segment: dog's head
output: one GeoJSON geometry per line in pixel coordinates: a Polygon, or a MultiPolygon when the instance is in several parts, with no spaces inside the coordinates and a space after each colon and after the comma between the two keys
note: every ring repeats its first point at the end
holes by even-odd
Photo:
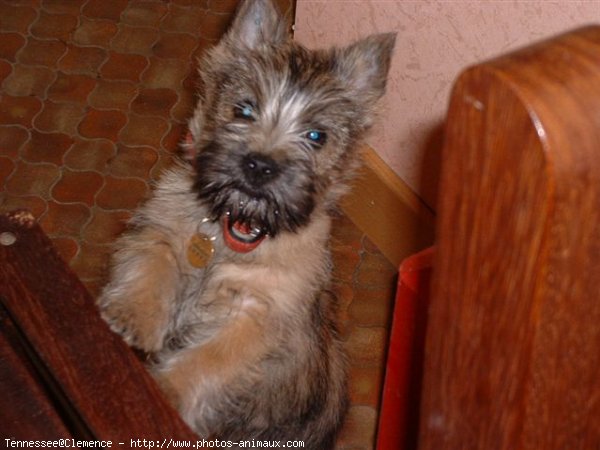
{"type": "Polygon", "coordinates": [[[245,0],[228,32],[201,62],[202,94],[190,126],[192,132],[197,172],[196,188],[200,198],[208,207],[214,220],[223,220],[234,239],[251,242],[267,235],[274,236],[281,232],[294,231],[306,224],[317,203],[329,207],[338,199],[357,163],[356,144],[372,123],[375,104],[384,92],[395,34],[374,35],[341,49],[311,51],[292,41],[287,32],[285,24],[269,0],[245,0]]]}

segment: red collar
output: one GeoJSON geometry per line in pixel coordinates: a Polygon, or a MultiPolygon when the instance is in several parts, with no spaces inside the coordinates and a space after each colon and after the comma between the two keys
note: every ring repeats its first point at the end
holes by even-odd
{"type": "MultiPolygon", "coordinates": [[[[233,236],[230,230],[229,218],[225,216],[222,223],[223,235],[224,240],[227,246],[232,250],[239,253],[249,253],[260,245],[267,236],[268,235],[264,235],[251,242],[245,242],[233,236]]],[[[189,129],[185,137],[185,144],[184,148],[186,152],[186,157],[193,160],[193,136],[189,129]]],[[[250,228],[246,225],[235,222],[232,226],[243,234],[249,234],[250,228]]]]}

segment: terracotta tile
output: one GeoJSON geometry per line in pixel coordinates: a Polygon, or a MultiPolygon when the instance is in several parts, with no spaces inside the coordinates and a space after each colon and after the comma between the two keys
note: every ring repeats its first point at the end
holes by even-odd
{"type": "Polygon", "coordinates": [[[121,22],[134,26],[143,26],[156,28],[159,24],[161,20],[166,13],[168,9],[167,5],[163,3],[146,1],[138,1],[134,2],[130,2],[121,15],[121,22]]]}
{"type": "Polygon", "coordinates": [[[50,13],[61,14],[61,13],[74,15],[75,16],[79,15],[80,9],[81,7],[87,0],[42,0],[42,9],[50,13]]]}
{"type": "Polygon", "coordinates": [[[27,130],[18,126],[0,125],[0,154],[7,157],[14,159],[18,156],[21,147],[29,137],[29,134],[27,130]]]}
{"type": "Polygon", "coordinates": [[[64,162],[67,167],[77,170],[90,170],[102,172],[106,169],[107,162],[116,152],[116,146],[113,142],[103,139],[96,139],[92,140],[82,139],[78,139],[64,156],[64,162]]]}
{"type": "Polygon", "coordinates": [[[124,231],[131,216],[131,214],[125,211],[109,211],[98,208],[92,208],[92,217],[90,221],[85,227],[82,233],[82,237],[86,242],[94,244],[111,244],[116,238],[116,237],[124,231]]]}
{"type": "Polygon", "coordinates": [[[26,45],[21,48],[17,55],[17,59],[20,63],[30,65],[39,65],[43,66],[54,67],[56,63],[66,51],[66,45],[58,40],[41,40],[30,37],[27,41],[26,45]]]}
{"type": "Polygon", "coordinates": [[[5,182],[8,178],[13,172],[17,165],[9,158],[5,156],[0,156],[0,188],[2,188],[5,182]]]}
{"type": "Polygon", "coordinates": [[[233,15],[223,14],[215,14],[211,12],[208,12],[204,19],[201,28],[199,26],[200,36],[206,39],[213,40],[219,40],[228,28],[233,18],[233,15]]]}
{"type": "Polygon", "coordinates": [[[35,19],[37,14],[34,8],[27,6],[10,5],[5,3],[0,3],[0,17],[2,17],[2,29],[5,31],[12,31],[26,34],[29,26],[35,19]]]}
{"type": "Polygon", "coordinates": [[[133,101],[131,105],[131,110],[141,115],[156,115],[165,117],[169,117],[170,110],[177,100],[177,93],[171,89],[161,88],[159,89],[142,89],[133,101]]]}
{"type": "Polygon", "coordinates": [[[333,291],[336,296],[338,304],[338,308],[343,311],[348,309],[354,299],[354,288],[351,282],[345,282],[333,281],[332,286],[333,291]]]}
{"type": "Polygon", "coordinates": [[[195,70],[196,66],[196,58],[193,58],[190,66],[190,70],[187,75],[182,82],[182,85],[185,91],[189,93],[194,94],[201,91],[202,83],[199,74],[197,70],[195,70]]]}
{"type": "Polygon", "coordinates": [[[127,81],[110,81],[100,79],[95,88],[89,96],[88,99],[88,103],[95,108],[102,109],[112,109],[127,110],[132,100],[135,96],[138,89],[134,83],[127,81]]]}
{"type": "Polygon", "coordinates": [[[78,23],[77,16],[69,14],[52,14],[44,11],[40,11],[38,19],[33,24],[30,28],[30,32],[33,36],[44,39],[57,39],[65,42],[69,40],[78,23]]]}
{"type": "Polygon", "coordinates": [[[9,5],[20,6],[29,6],[35,8],[36,10],[39,9],[41,0],[3,0],[3,3],[5,3],[9,5]]]}
{"type": "Polygon", "coordinates": [[[153,57],[149,57],[150,65],[146,71],[142,75],[142,81],[146,87],[153,88],[165,88],[178,89],[183,81],[188,75],[192,69],[192,62],[179,60],[170,60],[153,57]]]}
{"type": "Polygon", "coordinates": [[[389,327],[391,318],[391,313],[393,308],[394,294],[394,289],[378,288],[368,288],[358,283],[354,288],[354,299],[349,308],[349,312],[355,324],[361,326],[370,326],[389,327]]]}
{"type": "Polygon", "coordinates": [[[332,255],[334,264],[333,273],[333,278],[337,280],[349,282],[352,281],[360,261],[360,255],[351,245],[342,245],[338,239],[331,244],[332,255]]]}
{"type": "Polygon", "coordinates": [[[57,65],[58,69],[67,73],[79,73],[97,77],[100,65],[106,60],[108,54],[106,50],[98,47],[82,47],[71,45],[67,49],[67,51],[59,61],[57,65]]]}
{"type": "Polygon", "coordinates": [[[395,284],[395,278],[398,270],[382,255],[365,252],[356,273],[356,279],[358,283],[364,286],[370,286],[393,287],[395,284]]]}
{"type": "Polygon", "coordinates": [[[12,66],[9,62],[0,59],[0,84],[2,84],[5,79],[9,76],[12,71],[12,66]]]}
{"type": "Polygon", "coordinates": [[[385,354],[385,350],[387,343],[387,332],[385,328],[381,327],[355,327],[348,337],[345,347],[352,365],[367,366],[376,366],[382,363],[385,354]]]}
{"type": "MultiPolygon", "coordinates": [[[[217,2],[213,2],[210,0],[172,0],[172,4],[173,3],[180,6],[187,7],[191,6],[198,7],[205,9],[213,9],[212,3],[216,3],[217,4],[224,0],[218,0],[217,2]]],[[[234,0],[239,1],[240,0],[234,0]]]]}
{"type": "Polygon", "coordinates": [[[363,242],[362,243],[363,234],[345,215],[339,215],[334,217],[332,223],[332,239],[334,243],[341,243],[349,246],[357,251],[362,250],[363,242]]]}
{"type": "Polygon", "coordinates": [[[109,1],[103,0],[89,0],[81,10],[82,14],[88,17],[93,18],[105,19],[117,22],[119,21],[121,13],[125,8],[127,6],[128,0],[113,0],[109,1]]]}
{"type": "Polygon", "coordinates": [[[170,3],[168,12],[161,22],[161,28],[166,31],[188,33],[193,35],[197,35],[199,31],[205,24],[205,18],[207,14],[207,10],[200,8],[193,8],[183,7],[170,3]]]}
{"type": "Polygon", "coordinates": [[[37,196],[44,199],[48,198],[50,189],[60,176],[60,172],[57,166],[53,164],[33,164],[22,161],[18,161],[17,166],[12,175],[5,184],[7,192],[12,194],[24,196],[26,195],[37,196]]]}
{"type": "Polygon", "coordinates": [[[180,149],[180,144],[184,141],[187,130],[187,125],[181,124],[171,123],[169,131],[164,137],[161,143],[162,148],[166,151],[172,153],[177,153],[180,149]]]}
{"type": "Polygon", "coordinates": [[[158,40],[152,47],[152,51],[154,55],[163,58],[174,58],[188,60],[190,59],[192,54],[198,45],[198,39],[189,34],[179,33],[161,33],[161,34],[158,40]]]}
{"type": "Polygon", "coordinates": [[[13,62],[17,59],[15,57],[19,49],[23,47],[26,41],[24,37],[16,33],[8,32],[2,32],[0,35],[0,58],[13,62]]]}
{"type": "Polygon", "coordinates": [[[163,173],[165,169],[169,167],[173,164],[174,154],[161,152],[158,159],[156,163],[152,169],[149,177],[153,180],[158,180],[161,174],[163,173]]]}
{"type": "MultiPolygon", "coordinates": [[[[200,89],[194,61],[217,41],[230,22],[238,0],[173,0],[169,1],[41,0],[38,14],[30,25],[31,41],[25,50],[25,38],[17,33],[0,33],[0,83],[4,82],[6,96],[0,99],[0,121],[21,125],[0,125],[0,184],[7,177],[5,192],[0,191],[0,209],[30,206],[56,234],[54,242],[62,256],[70,262],[91,291],[97,295],[105,281],[112,242],[123,229],[131,212],[149,192],[147,178],[156,179],[161,171],[172,164],[196,101],[195,93],[200,89]],[[15,60],[34,66],[58,67],[58,79],[46,89],[47,99],[43,105],[28,94],[44,96],[43,81],[28,69],[12,75],[15,60]],[[62,178],[59,168],[51,164],[31,164],[26,160],[64,162],[62,178]],[[35,131],[28,144],[31,121],[34,116],[35,131]],[[88,75],[87,79],[65,78],[74,75],[88,75]]],[[[378,250],[344,215],[334,220],[335,293],[340,304],[341,333],[351,357],[350,382],[351,409],[336,450],[373,449],[385,346],[396,272],[378,250]]],[[[22,0],[20,9],[35,4],[36,0],[22,0]]]]}
{"type": "Polygon", "coordinates": [[[83,226],[87,223],[91,215],[90,209],[86,206],[81,204],[62,204],[51,200],[47,202],[49,207],[46,212],[40,219],[40,225],[49,236],[69,236],[73,237],[79,235],[83,226]]]}
{"type": "Polygon", "coordinates": [[[73,35],[73,41],[80,45],[92,45],[107,48],[109,42],[118,30],[117,25],[112,22],[101,20],[93,20],[83,17],[79,17],[80,22],[79,26],[75,31],[73,35]]]}
{"type": "Polygon", "coordinates": [[[349,393],[351,404],[357,404],[379,408],[384,370],[383,365],[375,367],[351,367],[349,374],[349,393]]]}
{"type": "MultiPolygon", "coordinates": [[[[197,66],[197,62],[202,59],[205,55],[206,51],[215,46],[218,42],[218,40],[214,40],[206,39],[202,37],[198,37],[198,45],[191,56],[191,60],[194,66],[197,66]]],[[[199,86],[197,85],[192,87],[196,88],[195,89],[199,86]]],[[[194,76],[198,72],[194,71],[194,76]]]]}
{"type": "Polygon", "coordinates": [[[87,103],[87,98],[89,94],[94,88],[96,84],[96,80],[95,79],[85,75],[73,74],[66,74],[62,72],[58,72],[57,79],[50,87],[48,91],[48,98],[53,101],[58,102],[66,102],[87,103]]]}
{"type": "Polygon", "coordinates": [[[377,413],[374,408],[367,406],[351,406],[348,411],[347,417],[343,427],[339,434],[335,448],[341,450],[370,450],[374,449],[375,443],[375,433],[377,421],[377,413]]]}
{"type": "Polygon", "coordinates": [[[18,209],[27,209],[33,214],[36,219],[39,219],[45,212],[47,208],[47,204],[45,200],[37,196],[26,195],[22,196],[18,195],[13,195],[6,192],[0,192],[0,212],[7,212],[18,209]]]}
{"type": "Polygon", "coordinates": [[[7,77],[2,86],[4,92],[16,96],[29,96],[44,97],[48,86],[54,81],[55,73],[51,69],[44,67],[38,67],[26,66],[19,64],[15,64],[11,74],[7,77]]]}
{"type": "Polygon", "coordinates": [[[150,147],[130,147],[122,145],[118,145],[116,155],[108,161],[108,172],[112,175],[119,177],[125,177],[132,176],[145,179],[149,178],[151,170],[158,159],[158,154],[156,150],[150,147]]]}
{"type": "Polygon", "coordinates": [[[334,283],[332,287],[334,295],[336,296],[338,302],[339,328],[339,332],[340,336],[343,340],[347,340],[355,325],[350,316],[348,311],[349,307],[353,300],[354,296],[352,285],[348,283],[334,283]]]}
{"type": "Polygon", "coordinates": [[[143,200],[148,192],[147,184],[141,180],[136,178],[117,178],[110,175],[105,177],[105,184],[99,193],[96,199],[97,206],[109,210],[123,209],[128,210],[134,210],[143,200]]]}
{"type": "Polygon", "coordinates": [[[228,14],[233,14],[235,11],[239,3],[239,0],[221,0],[214,2],[210,2],[210,8],[211,12],[215,13],[228,14]]]}
{"type": "Polygon", "coordinates": [[[171,112],[172,119],[180,122],[187,122],[192,116],[197,103],[197,99],[196,95],[190,92],[183,91],[179,93],[179,100],[173,108],[171,112]]]}
{"type": "Polygon", "coordinates": [[[26,161],[31,162],[47,162],[62,166],[63,156],[73,143],[73,139],[65,134],[59,133],[42,133],[36,130],[31,130],[31,137],[21,151],[22,158],[26,161]]]}
{"type": "Polygon", "coordinates": [[[15,97],[8,95],[2,95],[0,98],[0,123],[5,124],[11,124],[22,125],[28,128],[31,127],[32,118],[38,113],[42,106],[42,103],[37,98],[31,97],[15,97]]]}
{"type": "Polygon", "coordinates": [[[54,246],[57,251],[62,259],[68,264],[75,256],[79,250],[79,245],[76,240],[68,237],[55,237],[51,239],[54,246]]]}
{"type": "Polygon", "coordinates": [[[125,125],[127,121],[127,118],[123,112],[116,110],[103,110],[89,109],[79,126],[79,131],[81,136],[89,138],[104,138],[113,141],[117,141],[119,132],[125,125]]]}
{"type": "Polygon", "coordinates": [[[112,248],[110,245],[97,245],[81,242],[79,253],[71,260],[71,267],[76,273],[81,280],[96,280],[105,278],[108,274],[108,270],[112,248]]]}
{"type": "Polygon", "coordinates": [[[381,253],[375,244],[365,235],[361,238],[361,244],[363,249],[368,253],[375,254],[379,254],[381,253]]]}
{"type": "Polygon", "coordinates": [[[54,186],[52,190],[52,196],[57,202],[66,203],[83,203],[90,207],[94,204],[94,197],[103,185],[104,181],[102,176],[96,172],[90,171],[75,171],[64,168],[59,180],[54,186]]]}
{"type": "Polygon", "coordinates": [[[153,147],[159,149],[162,138],[169,131],[169,125],[167,121],[161,118],[153,116],[141,116],[130,114],[128,123],[121,132],[119,137],[122,143],[132,146],[136,146],[143,145],[153,147]]]}
{"type": "Polygon", "coordinates": [[[128,80],[136,82],[139,81],[141,73],[145,70],[148,65],[148,61],[146,57],[139,55],[126,54],[111,52],[107,61],[102,66],[100,70],[101,76],[108,79],[117,80],[128,80]]]}
{"type": "Polygon", "coordinates": [[[34,118],[34,126],[39,130],[45,132],[62,132],[72,136],[77,134],[77,127],[85,113],[84,105],[72,103],[56,103],[46,99],[42,111],[34,118]]]}
{"type": "Polygon", "coordinates": [[[144,55],[148,55],[151,54],[153,47],[159,36],[158,31],[155,29],[142,27],[136,27],[123,24],[119,24],[119,30],[111,41],[110,45],[113,50],[120,53],[132,53],[144,55]]]}

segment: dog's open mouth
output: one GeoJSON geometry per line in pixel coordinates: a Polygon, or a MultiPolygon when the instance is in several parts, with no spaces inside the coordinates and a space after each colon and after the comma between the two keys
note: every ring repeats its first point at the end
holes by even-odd
{"type": "Polygon", "coordinates": [[[267,233],[260,227],[237,221],[231,221],[229,215],[225,215],[223,221],[223,234],[224,240],[228,247],[237,252],[243,253],[247,253],[255,249],[267,237],[267,233]]]}

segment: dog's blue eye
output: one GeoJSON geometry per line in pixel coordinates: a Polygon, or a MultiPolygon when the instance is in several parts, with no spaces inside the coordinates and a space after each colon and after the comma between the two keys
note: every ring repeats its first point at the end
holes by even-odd
{"type": "Polygon", "coordinates": [[[250,120],[254,119],[254,109],[253,105],[248,102],[244,102],[239,104],[234,107],[234,117],[242,119],[250,120]]]}
{"type": "Polygon", "coordinates": [[[309,130],[305,135],[307,139],[320,146],[324,144],[326,140],[326,133],[316,130],[309,130]]]}

